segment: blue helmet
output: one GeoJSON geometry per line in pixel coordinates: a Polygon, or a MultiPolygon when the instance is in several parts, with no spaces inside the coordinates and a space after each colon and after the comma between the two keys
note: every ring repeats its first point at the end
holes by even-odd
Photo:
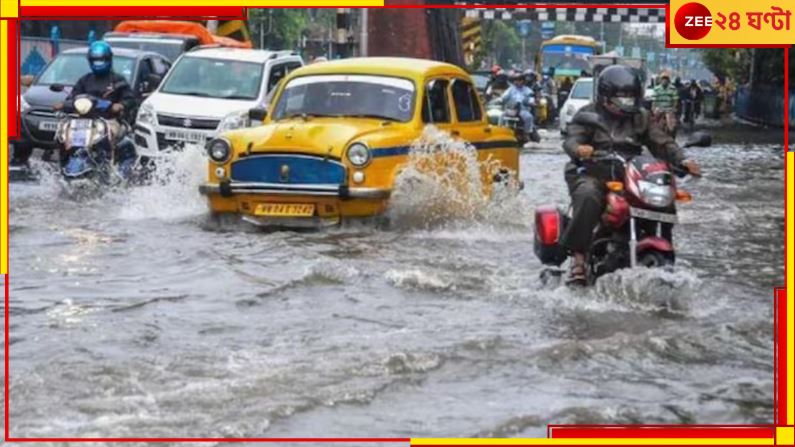
{"type": "Polygon", "coordinates": [[[97,75],[104,75],[109,73],[112,68],[112,60],[113,56],[111,47],[107,42],[100,40],[92,43],[89,48],[88,55],[88,59],[89,65],[93,73],[97,75]]]}

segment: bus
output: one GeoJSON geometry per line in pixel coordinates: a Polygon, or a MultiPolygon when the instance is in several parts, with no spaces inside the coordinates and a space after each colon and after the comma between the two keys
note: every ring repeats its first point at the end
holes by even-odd
{"type": "Polygon", "coordinates": [[[590,72],[591,67],[589,61],[589,57],[599,54],[600,47],[596,40],[588,36],[576,35],[560,35],[542,42],[537,67],[545,74],[550,68],[554,68],[554,77],[559,80],[569,76],[573,81],[580,76],[583,70],[590,72]]]}

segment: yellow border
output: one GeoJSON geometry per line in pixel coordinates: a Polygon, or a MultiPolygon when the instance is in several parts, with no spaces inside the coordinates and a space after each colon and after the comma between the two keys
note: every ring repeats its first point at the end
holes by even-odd
{"type": "MultiPolygon", "coordinates": [[[[10,112],[8,105],[8,95],[7,82],[9,69],[7,56],[0,57],[0,274],[8,274],[8,267],[5,262],[8,258],[8,224],[7,220],[8,212],[8,181],[7,177],[8,167],[8,140],[9,130],[7,125],[8,121],[7,117],[10,112]]],[[[5,56],[8,39],[8,22],[5,20],[0,20],[0,52],[5,56]]]]}

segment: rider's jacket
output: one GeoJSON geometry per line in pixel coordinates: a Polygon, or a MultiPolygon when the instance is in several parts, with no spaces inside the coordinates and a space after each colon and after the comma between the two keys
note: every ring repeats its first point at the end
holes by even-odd
{"type": "Polygon", "coordinates": [[[653,109],[659,109],[663,111],[673,111],[676,107],[679,95],[677,89],[670,85],[667,88],[662,85],[657,85],[654,89],[652,101],[653,101],[653,109]]]}
{"type": "MultiPolygon", "coordinates": [[[[678,166],[685,160],[684,153],[671,136],[666,133],[660,126],[650,120],[650,113],[644,109],[631,116],[625,117],[617,117],[605,111],[591,103],[581,109],[578,113],[587,112],[594,112],[598,113],[613,137],[613,149],[621,155],[627,157],[641,154],[643,146],[647,147],[653,156],[678,166]]],[[[608,150],[610,145],[610,136],[601,129],[576,123],[576,115],[568,125],[563,147],[572,160],[576,160],[576,150],[579,145],[585,144],[592,145],[595,150],[608,150]]]]}
{"type": "Polygon", "coordinates": [[[83,76],[79,79],[64,102],[64,108],[70,111],[73,107],[73,101],[78,95],[87,94],[116,103],[121,103],[126,111],[133,109],[135,105],[135,96],[130,86],[124,77],[111,71],[110,73],[100,76],[90,73],[83,76]]]}
{"type": "Polygon", "coordinates": [[[530,104],[534,97],[533,90],[526,86],[518,87],[515,85],[511,85],[503,94],[499,99],[500,103],[509,108],[515,106],[517,103],[522,105],[522,108],[527,108],[528,104],[530,104]]]}

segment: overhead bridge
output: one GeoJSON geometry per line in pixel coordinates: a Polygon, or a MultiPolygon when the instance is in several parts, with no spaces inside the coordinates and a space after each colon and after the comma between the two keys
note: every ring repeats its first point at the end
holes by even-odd
{"type": "Polygon", "coordinates": [[[465,17],[478,19],[513,20],[552,21],[569,22],[603,22],[626,23],[665,23],[665,10],[661,8],[619,8],[488,8],[466,9],[465,17]]]}

